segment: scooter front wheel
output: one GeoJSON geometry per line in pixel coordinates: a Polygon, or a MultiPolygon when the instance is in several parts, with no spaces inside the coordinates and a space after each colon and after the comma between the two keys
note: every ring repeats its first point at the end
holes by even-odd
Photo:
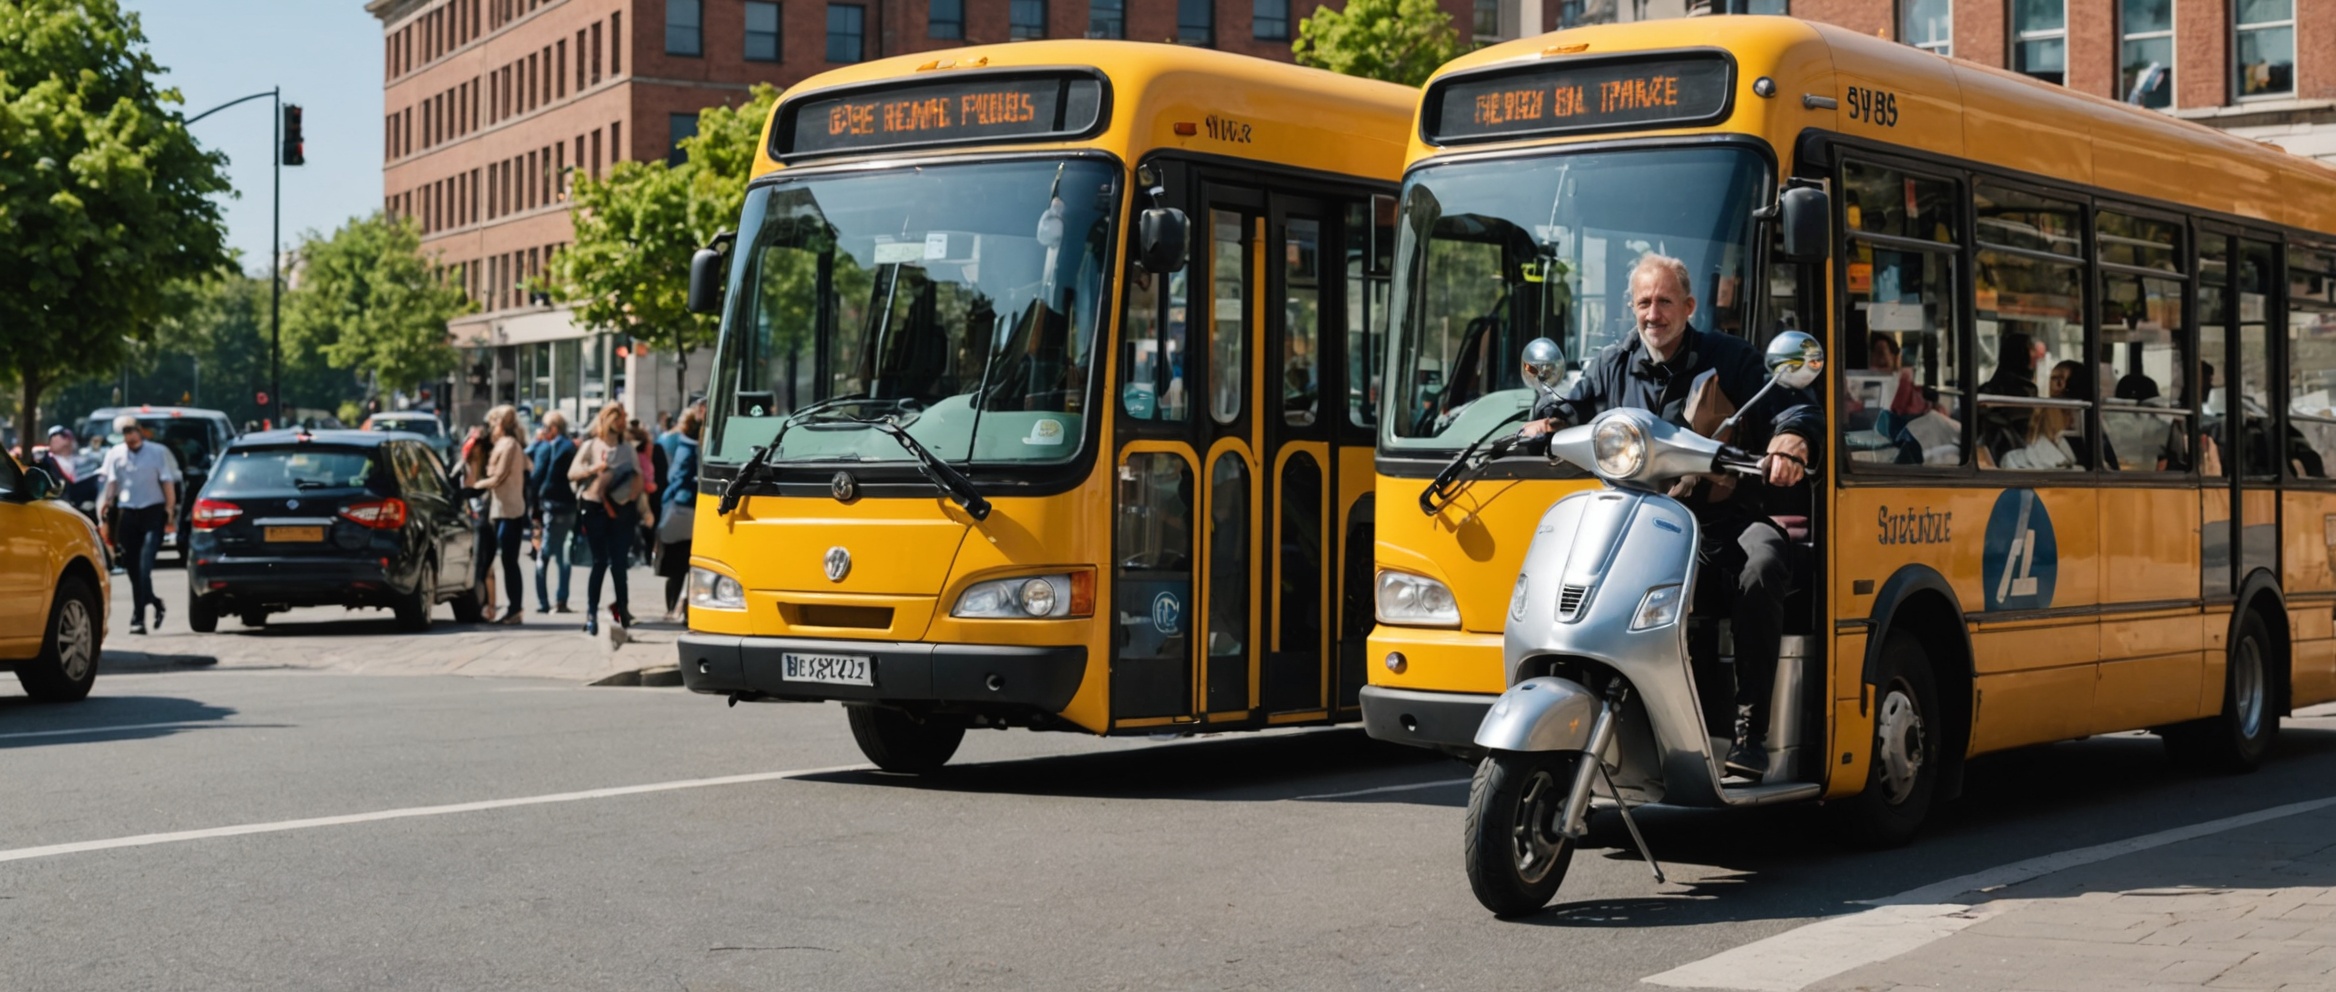
{"type": "Polygon", "coordinates": [[[1579,753],[1494,752],[1482,759],[1474,776],[1465,819],[1464,855],[1469,882],[1478,901],[1498,916],[1511,916],[1534,912],[1550,902],[1568,870],[1576,844],[1563,833],[1565,805],[1583,755],[1579,753]]]}

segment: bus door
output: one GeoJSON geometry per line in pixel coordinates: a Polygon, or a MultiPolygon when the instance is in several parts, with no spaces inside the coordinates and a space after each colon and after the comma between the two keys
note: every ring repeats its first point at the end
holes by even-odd
{"type": "Polygon", "coordinates": [[[1198,619],[1204,721],[1244,721],[1251,716],[1258,690],[1261,621],[1257,607],[1264,568],[1256,537],[1262,530],[1260,464],[1257,454],[1258,396],[1267,393],[1255,370],[1267,364],[1256,353],[1264,320],[1265,198],[1261,191],[1207,183],[1193,236],[1194,269],[1206,273],[1197,314],[1205,331],[1204,415],[1195,418],[1200,429],[1202,569],[1201,613],[1198,619]]]}
{"type": "Polygon", "coordinates": [[[1327,718],[1332,658],[1330,596],[1336,573],[1328,527],[1331,490],[1339,477],[1332,437],[1345,395],[1341,365],[1324,352],[1335,336],[1324,335],[1325,307],[1339,308],[1345,300],[1338,282],[1343,271],[1324,255],[1325,245],[1336,248],[1331,211],[1323,201],[1278,194],[1271,198],[1265,256],[1269,306],[1264,350],[1256,364],[1263,379],[1261,463],[1270,467],[1266,518],[1271,528],[1261,548],[1271,581],[1260,601],[1266,604],[1261,704],[1269,718],[1288,713],[1291,719],[1327,718]]]}
{"type": "Polygon", "coordinates": [[[2199,248],[2200,451],[2202,596],[2210,603],[2229,601],[2246,575],[2258,569],[2278,575],[2278,480],[2280,455],[2270,391],[2272,331],[2269,325],[2276,253],[2273,243],[2202,229],[2199,248]]]}

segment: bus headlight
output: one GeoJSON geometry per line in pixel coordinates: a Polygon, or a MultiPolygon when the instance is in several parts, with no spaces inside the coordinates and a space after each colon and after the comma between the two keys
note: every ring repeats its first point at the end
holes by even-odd
{"type": "Polygon", "coordinates": [[[1074,572],[983,581],[971,585],[960,596],[951,612],[952,617],[984,619],[1030,619],[1059,618],[1091,615],[1093,607],[1093,572],[1074,572]]]}
{"type": "Polygon", "coordinates": [[[1634,476],[1645,464],[1647,449],[1646,437],[1639,427],[1628,419],[1613,417],[1600,421],[1593,434],[1593,450],[1599,474],[1611,478],[1628,478],[1634,476]]]}
{"type": "Polygon", "coordinates": [[[1649,590],[1643,599],[1631,624],[1632,631],[1671,625],[1679,619],[1684,598],[1682,585],[1657,586],[1649,590]]]}
{"type": "Polygon", "coordinates": [[[688,602],[693,609],[745,610],[742,585],[735,579],[707,569],[692,567],[689,573],[688,602]]]}
{"type": "Polygon", "coordinates": [[[1454,596],[1448,586],[1433,578],[1396,571],[1379,571],[1376,583],[1376,614],[1379,622],[1397,625],[1455,627],[1460,626],[1460,617],[1454,596]]]}

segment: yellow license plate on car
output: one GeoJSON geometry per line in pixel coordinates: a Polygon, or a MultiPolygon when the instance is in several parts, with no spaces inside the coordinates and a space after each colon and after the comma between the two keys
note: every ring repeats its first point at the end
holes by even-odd
{"type": "Polygon", "coordinates": [[[265,540],[269,542],[318,542],[324,539],[324,528],[320,526],[270,526],[265,529],[265,540]]]}

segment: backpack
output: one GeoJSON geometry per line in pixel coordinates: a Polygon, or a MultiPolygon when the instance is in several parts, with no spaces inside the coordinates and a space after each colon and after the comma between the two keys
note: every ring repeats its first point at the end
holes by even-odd
{"type": "Polygon", "coordinates": [[[639,468],[638,453],[630,444],[609,446],[606,451],[607,467],[603,475],[601,489],[604,504],[612,509],[633,502],[642,493],[643,479],[639,468]]]}

